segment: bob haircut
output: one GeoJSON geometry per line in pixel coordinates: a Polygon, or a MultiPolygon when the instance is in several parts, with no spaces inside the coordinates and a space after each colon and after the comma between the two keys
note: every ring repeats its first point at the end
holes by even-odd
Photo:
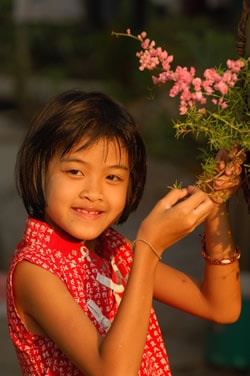
{"type": "Polygon", "coordinates": [[[120,151],[125,148],[128,158],[130,173],[126,204],[117,224],[124,223],[131,212],[137,208],[143,193],[146,177],[146,155],[144,142],[135,121],[125,108],[103,93],[97,92],[86,93],[80,90],[71,90],[63,93],[51,100],[33,122],[24,139],[17,156],[16,167],[16,182],[18,192],[29,215],[39,220],[44,220],[44,211],[46,206],[45,191],[46,175],[50,161],[56,155],[62,157],[81,141],[84,141],[81,149],[85,149],[104,138],[107,142],[116,142],[120,151]]]}

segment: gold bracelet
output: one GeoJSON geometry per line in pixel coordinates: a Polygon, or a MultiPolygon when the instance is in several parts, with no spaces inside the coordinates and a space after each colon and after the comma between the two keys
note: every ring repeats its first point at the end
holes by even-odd
{"type": "Polygon", "coordinates": [[[156,249],[146,240],[139,238],[140,239],[135,239],[132,244],[132,249],[134,249],[134,246],[137,241],[140,241],[146,244],[159,259],[160,261],[162,258],[158,253],[156,249]]]}
{"type": "Polygon", "coordinates": [[[220,259],[214,258],[210,256],[206,253],[206,248],[205,235],[204,233],[201,237],[201,241],[202,245],[201,254],[202,256],[209,264],[214,265],[228,265],[235,262],[240,259],[241,254],[240,249],[237,245],[235,251],[234,256],[220,259]]]}

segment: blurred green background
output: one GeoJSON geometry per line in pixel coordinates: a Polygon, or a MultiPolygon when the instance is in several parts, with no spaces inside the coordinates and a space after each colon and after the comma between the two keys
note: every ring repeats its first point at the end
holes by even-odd
{"type": "Polygon", "coordinates": [[[8,76],[14,80],[14,89],[12,98],[2,98],[2,107],[13,104],[20,112],[29,118],[42,103],[36,95],[29,93],[28,82],[34,77],[38,79],[37,84],[48,81],[55,85],[72,80],[80,86],[83,81],[86,88],[90,81],[98,81],[107,92],[123,102],[137,115],[143,131],[150,155],[161,159],[170,158],[179,163],[189,162],[193,169],[197,152],[196,141],[187,137],[183,140],[175,141],[175,133],[172,126],[172,118],[177,118],[178,114],[175,100],[168,98],[166,88],[159,89],[153,88],[149,72],[138,72],[138,62],[135,54],[141,45],[132,39],[111,37],[111,31],[125,31],[129,26],[134,34],[146,30],[149,37],[168,50],[175,58],[174,63],[187,66],[194,65],[199,72],[207,67],[226,63],[226,58],[236,58],[236,50],[237,26],[240,18],[242,1],[222,1],[223,5],[213,8],[205,5],[210,2],[199,0],[173,1],[91,0],[82,0],[83,14],[79,20],[56,23],[45,21],[22,23],[15,23],[13,19],[13,0],[1,0],[0,7],[1,32],[0,37],[0,76],[8,76]]]}

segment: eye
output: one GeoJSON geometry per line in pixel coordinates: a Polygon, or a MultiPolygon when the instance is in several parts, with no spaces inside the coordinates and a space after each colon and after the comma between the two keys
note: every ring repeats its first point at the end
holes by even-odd
{"type": "Polygon", "coordinates": [[[72,170],[68,170],[68,173],[75,176],[82,176],[83,174],[80,170],[74,169],[70,169],[72,170]]]}
{"type": "Polygon", "coordinates": [[[121,178],[119,176],[112,174],[111,174],[107,176],[107,179],[114,182],[119,181],[121,181],[121,178]]]}

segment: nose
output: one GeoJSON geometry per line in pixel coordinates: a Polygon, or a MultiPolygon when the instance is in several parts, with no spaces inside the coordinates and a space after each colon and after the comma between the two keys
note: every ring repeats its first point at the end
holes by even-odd
{"type": "Polygon", "coordinates": [[[97,178],[93,177],[92,178],[88,177],[89,178],[86,178],[80,192],[80,198],[89,200],[91,202],[97,201],[102,199],[103,194],[102,193],[102,189],[100,181],[97,178]]]}

